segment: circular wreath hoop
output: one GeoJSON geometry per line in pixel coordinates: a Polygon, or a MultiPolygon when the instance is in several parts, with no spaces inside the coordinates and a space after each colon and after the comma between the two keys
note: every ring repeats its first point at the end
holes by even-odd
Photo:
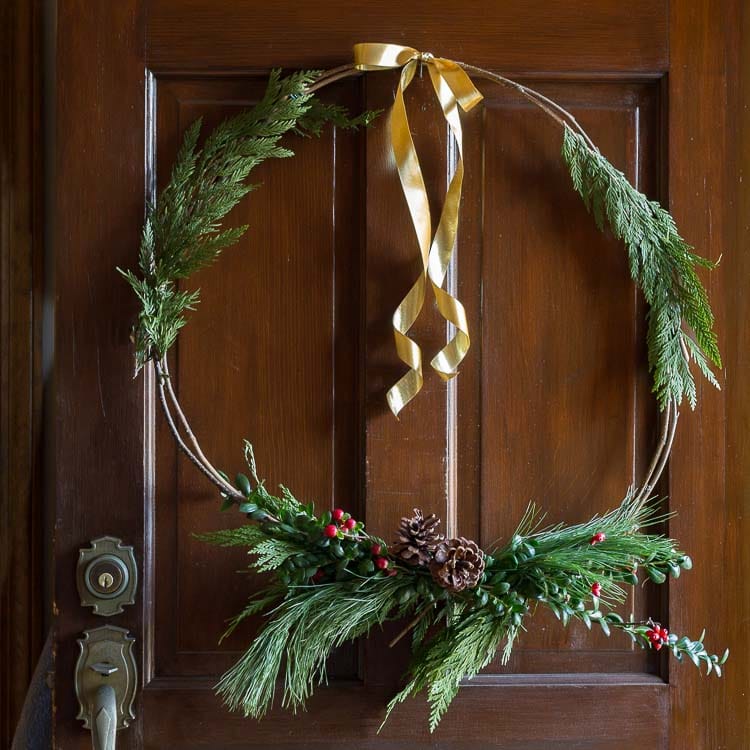
{"type": "MultiPolygon", "coordinates": [[[[180,451],[222,493],[222,510],[236,508],[253,522],[200,537],[215,544],[247,547],[255,571],[273,573],[272,580],[230,623],[229,633],[251,614],[264,612],[269,619],[238,663],[223,676],[217,688],[229,707],[260,719],[273,703],[276,682],[285,661],[282,706],[299,709],[325,675],[326,658],[337,645],[364,635],[387,620],[411,618],[391,644],[412,633],[412,660],[404,687],[388,705],[384,722],[397,703],[424,689],[430,705],[430,730],[434,730],[458,691],[460,681],[481,671],[504,643],[503,658],[506,662],[527,618],[539,607],[550,609],[565,626],[572,620],[624,633],[643,648],[662,649],[720,676],[729,651],[720,656],[708,652],[701,641],[672,633],[656,621],[626,621],[614,610],[626,598],[626,587],[638,585],[640,570],[657,585],[693,567],[691,559],[670,538],[643,531],[667,519],[652,503],[652,493],[669,459],[683,397],[694,407],[697,391],[689,365],[692,360],[711,383],[719,387],[708,363],[721,366],[709,301],[694,268],[714,268],[680,237],[670,214],[638,191],[604,157],[570,112],[535,90],[493,72],[396,45],[365,44],[355,46],[355,62],[325,72],[271,73],[265,95],[255,107],[220,124],[199,147],[200,120],[187,129],[168,184],[147,212],[140,249],[140,273],[121,271],[140,300],[141,310],[134,332],[137,373],[148,361],[154,365],[160,406],[180,451]],[[632,278],[649,304],[648,354],[654,389],[662,415],[661,434],[644,478],[615,509],[581,524],[543,527],[536,507],[530,506],[509,541],[485,551],[467,538],[446,539],[439,531],[439,519],[418,509],[402,520],[392,545],[366,531],[365,525],[340,508],[316,514],[313,503],[301,503],[282,485],[279,495],[270,494],[258,474],[251,444],[245,441],[244,453],[250,477],[238,473],[234,483],[207,459],[173,389],[166,357],[199,293],[180,290],[178,283],[212,262],[247,229],[221,229],[222,218],[253,188],[245,182],[252,169],[266,159],[294,155],[278,143],[287,132],[318,134],[326,123],[345,128],[369,126],[378,112],[352,117],[340,108],[321,103],[313,94],[335,82],[371,70],[397,68],[402,71],[395,106],[399,107],[417,66],[426,66],[460,151],[459,107],[474,106],[481,98],[468,76],[500,84],[544,111],[563,131],[562,154],[574,186],[602,231],[607,227],[627,247],[632,278]]],[[[451,378],[469,346],[460,303],[445,292],[420,239],[425,269],[419,285],[431,280],[439,310],[465,334],[465,347],[451,365],[437,372],[451,378]]],[[[393,318],[397,352],[421,385],[421,358],[407,334],[416,314],[408,315],[408,295],[393,318]]],[[[411,141],[405,111],[391,115],[394,153],[418,235],[421,215],[415,215],[402,168],[416,153],[399,156],[399,137],[411,141]],[[400,137],[393,121],[402,116],[400,137]]],[[[395,414],[419,391],[419,386],[393,407],[395,414]]],[[[460,202],[460,180],[456,196],[449,191],[445,204],[460,202]]]]}

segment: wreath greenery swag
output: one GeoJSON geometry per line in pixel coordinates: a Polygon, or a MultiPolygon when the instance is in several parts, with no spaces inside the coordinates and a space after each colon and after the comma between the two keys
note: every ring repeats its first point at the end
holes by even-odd
{"type": "MultiPolygon", "coordinates": [[[[660,584],[693,566],[689,557],[654,528],[668,517],[656,508],[651,495],[669,455],[683,397],[694,408],[697,394],[690,361],[718,388],[709,363],[721,366],[710,307],[695,267],[714,268],[681,238],[669,213],[635,189],[602,155],[571,114],[536,91],[491,72],[392,45],[357,45],[357,64],[321,72],[271,73],[265,95],[255,107],[220,124],[199,146],[200,120],[187,129],[167,185],[147,212],[140,249],[140,274],[121,270],[142,305],[134,333],[137,372],[150,361],[155,369],[160,404],[180,450],[221,492],[224,510],[235,508],[252,520],[248,525],[201,536],[212,544],[246,546],[255,571],[272,573],[271,582],[230,622],[229,633],[252,614],[263,612],[269,618],[240,661],[225,674],[217,688],[230,707],[260,718],[272,704],[279,675],[283,681],[282,705],[299,709],[326,675],[326,660],[332,649],[391,619],[411,618],[396,640],[411,632],[412,660],[404,688],[389,704],[385,718],[399,702],[424,689],[430,706],[430,727],[433,731],[458,691],[461,680],[476,675],[502,647],[506,662],[528,616],[540,607],[550,609],[565,627],[573,619],[609,634],[619,630],[643,648],[667,649],[679,660],[686,659],[720,676],[728,651],[720,657],[705,650],[703,642],[673,633],[656,621],[627,621],[615,610],[641,578],[660,584]],[[244,443],[249,476],[239,473],[233,483],[207,460],[169,381],[167,354],[199,294],[181,289],[179,284],[235,243],[247,228],[222,229],[222,219],[254,187],[246,181],[253,168],[267,159],[293,156],[279,141],[287,133],[318,134],[327,123],[346,128],[369,125],[377,114],[369,111],[353,119],[342,109],[321,103],[313,93],[331,82],[367,70],[399,67],[402,71],[396,102],[400,106],[416,65],[427,65],[453,135],[468,74],[500,83],[544,110],[562,129],[562,155],[574,185],[602,231],[607,228],[626,245],[632,277],[648,302],[648,357],[655,392],[664,420],[658,447],[640,488],[631,488],[618,508],[581,524],[542,526],[542,515],[531,505],[509,541],[484,551],[472,540],[442,536],[438,519],[415,508],[413,516],[403,518],[393,544],[366,532],[365,525],[340,508],[316,513],[313,503],[300,503],[286,487],[273,496],[259,477],[251,445],[244,443]]],[[[400,356],[410,324],[396,313],[394,327],[400,356]]],[[[438,307],[446,301],[425,262],[425,275],[435,284],[438,307]]],[[[458,207],[459,194],[446,197],[458,207]]]]}

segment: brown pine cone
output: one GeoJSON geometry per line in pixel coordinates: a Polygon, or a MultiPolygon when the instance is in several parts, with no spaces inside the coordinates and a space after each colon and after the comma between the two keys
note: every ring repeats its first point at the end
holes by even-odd
{"type": "Polygon", "coordinates": [[[443,536],[436,531],[440,521],[433,513],[426,519],[420,509],[414,509],[414,516],[410,518],[405,517],[401,520],[395,544],[391,546],[390,551],[408,564],[416,566],[427,566],[431,562],[437,544],[443,540],[443,536]]]}
{"type": "Polygon", "coordinates": [[[437,545],[433,559],[430,565],[430,571],[435,582],[442,587],[454,592],[458,592],[477,586],[483,573],[485,565],[484,553],[474,541],[459,536],[459,538],[446,540],[437,545]]]}

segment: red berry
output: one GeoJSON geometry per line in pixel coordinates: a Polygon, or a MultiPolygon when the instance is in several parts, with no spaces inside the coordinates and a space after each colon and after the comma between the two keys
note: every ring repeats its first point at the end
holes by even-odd
{"type": "Polygon", "coordinates": [[[656,642],[658,643],[654,643],[654,647],[656,651],[659,651],[662,647],[662,643],[660,642],[656,642]]]}
{"type": "Polygon", "coordinates": [[[666,639],[668,637],[669,633],[668,629],[664,628],[661,629],[661,634],[662,638],[666,639]]]}
{"type": "Polygon", "coordinates": [[[597,532],[591,537],[590,544],[593,545],[606,541],[606,534],[603,532],[597,532]]]}
{"type": "Polygon", "coordinates": [[[371,551],[372,555],[377,556],[381,554],[382,549],[382,545],[376,543],[371,546],[371,551]]]}
{"type": "Polygon", "coordinates": [[[324,571],[322,569],[318,569],[312,577],[313,582],[317,582],[321,580],[325,575],[324,571]]]}
{"type": "Polygon", "coordinates": [[[397,575],[397,570],[394,568],[390,568],[389,570],[388,568],[387,575],[389,576],[393,576],[397,575]]]}
{"type": "Polygon", "coordinates": [[[648,636],[651,641],[655,643],[657,643],[661,642],[661,636],[658,632],[654,631],[650,631],[648,636]]]}
{"type": "Polygon", "coordinates": [[[346,529],[350,530],[354,528],[356,525],[356,520],[352,518],[349,518],[349,519],[345,521],[343,525],[346,529]]]}
{"type": "Polygon", "coordinates": [[[381,570],[386,570],[389,566],[389,562],[386,558],[382,557],[378,557],[375,561],[376,567],[381,570]]]}
{"type": "Polygon", "coordinates": [[[334,524],[330,524],[324,527],[324,535],[329,538],[333,538],[337,536],[338,530],[334,524]]]}
{"type": "Polygon", "coordinates": [[[592,585],[591,590],[592,594],[596,597],[599,597],[602,589],[601,583],[596,582],[592,585]]]}
{"type": "Polygon", "coordinates": [[[332,511],[332,519],[335,521],[340,521],[344,515],[344,511],[340,508],[337,508],[332,511]]]}

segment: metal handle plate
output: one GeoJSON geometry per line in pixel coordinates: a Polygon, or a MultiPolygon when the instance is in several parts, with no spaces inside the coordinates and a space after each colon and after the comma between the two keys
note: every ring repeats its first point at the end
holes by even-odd
{"type": "Polygon", "coordinates": [[[91,729],[94,750],[114,750],[116,731],[127,727],[134,718],[133,706],[137,684],[137,671],[133,648],[135,640],[124,628],[106,625],[95,629],[84,631],[83,638],[78,640],[80,651],[75,674],[75,689],[80,709],[77,718],[84,722],[84,727],[91,729]]]}

